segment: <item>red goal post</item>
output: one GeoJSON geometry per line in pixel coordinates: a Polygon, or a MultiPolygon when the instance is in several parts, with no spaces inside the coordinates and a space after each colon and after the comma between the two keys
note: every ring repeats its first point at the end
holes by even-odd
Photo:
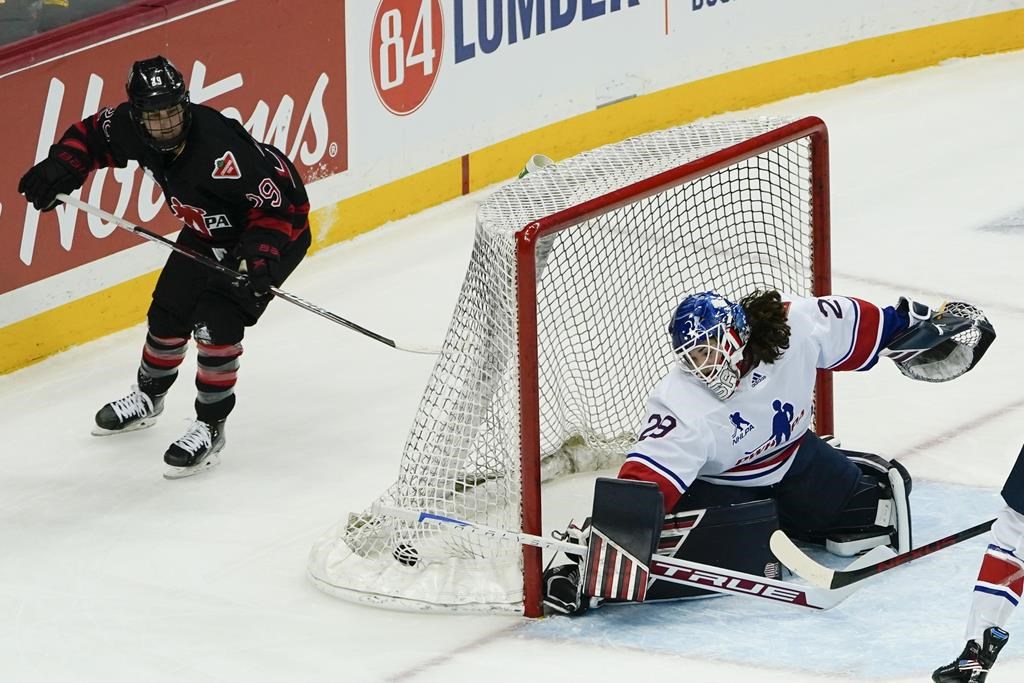
{"type": "MultiPolygon", "coordinates": [[[[498,189],[479,209],[473,254],[445,343],[406,443],[398,479],[377,501],[386,506],[428,511],[499,528],[541,535],[541,482],[567,472],[614,466],[635,437],[647,393],[671,365],[665,326],[674,306],[684,295],[712,287],[736,299],[754,288],[775,288],[800,295],[830,294],[828,136],[822,120],[811,117],[797,120],[708,121],[644,135],[578,155],[498,189]]],[[[519,613],[540,616],[542,557],[537,547],[510,548],[507,541],[471,541],[462,535],[363,512],[332,528],[312,549],[308,571],[318,588],[345,599],[399,609],[519,613]]],[[[819,373],[815,409],[816,429],[822,433],[832,432],[831,376],[819,373]]]]}

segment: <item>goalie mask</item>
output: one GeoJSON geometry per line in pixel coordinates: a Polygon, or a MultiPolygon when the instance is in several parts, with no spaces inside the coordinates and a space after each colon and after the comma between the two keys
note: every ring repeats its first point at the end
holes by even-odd
{"type": "Polygon", "coordinates": [[[689,296],[680,303],[674,314],[668,330],[671,338],[671,347],[680,368],[700,381],[720,400],[727,400],[737,389],[740,378],[739,364],[743,356],[743,350],[749,338],[749,329],[743,309],[715,292],[710,291],[689,296]]]}
{"type": "Polygon", "coordinates": [[[924,316],[915,310],[916,303],[907,301],[907,310],[912,323],[908,329],[894,338],[882,353],[890,357],[902,374],[916,380],[931,382],[945,382],[965,374],[978,363],[996,336],[995,330],[980,308],[969,303],[952,301],[947,303],[937,312],[928,311],[924,316]]]}

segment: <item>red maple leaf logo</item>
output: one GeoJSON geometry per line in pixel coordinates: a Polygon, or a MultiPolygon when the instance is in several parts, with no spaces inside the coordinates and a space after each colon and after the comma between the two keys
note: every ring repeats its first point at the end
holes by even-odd
{"type": "Polygon", "coordinates": [[[182,222],[186,225],[205,235],[210,236],[210,232],[206,225],[205,220],[206,212],[204,209],[196,207],[180,202],[177,198],[172,196],[170,206],[172,213],[182,222]]]}

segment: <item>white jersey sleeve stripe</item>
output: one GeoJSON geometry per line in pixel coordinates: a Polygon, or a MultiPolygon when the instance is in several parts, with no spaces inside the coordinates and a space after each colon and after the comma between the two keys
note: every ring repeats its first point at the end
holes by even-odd
{"type": "Polygon", "coordinates": [[[850,331],[852,337],[849,349],[841,360],[826,369],[838,371],[847,371],[858,370],[870,365],[880,350],[880,346],[883,329],[883,317],[881,309],[876,305],[854,298],[842,297],[851,303],[854,314],[853,326],[850,331]]]}
{"type": "Polygon", "coordinates": [[[649,456],[639,453],[634,452],[627,455],[626,461],[641,464],[652,470],[663,478],[667,480],[682,494],[688,490],[688,485],[674,472],[670,469],[659,463],[649,456]]]}
{"type": "Polygon", "coordinates": [[[831,365],[828,369],[833,369],[845,362],[850,358],[854,351],[857,339],[856,331],[859,327],[859,317],[860,313],[855,301],[852,301],[853,305],[854,321],[853,325],[854,333],[850,340],[849,346],[846,352],[839,361],[831,365]]]}

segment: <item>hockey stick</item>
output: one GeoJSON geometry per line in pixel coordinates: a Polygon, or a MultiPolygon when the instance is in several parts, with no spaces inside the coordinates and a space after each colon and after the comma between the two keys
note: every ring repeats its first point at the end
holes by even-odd
{"type": "Polygon", "coordinates": [[[555,540],[540,536],[498,529],[423,511],[416,511],[382,505],[376,502],[371,508],[371,512],[413,523],[431,524],[474,535],[496,539],[508,540],[535,547],[560,551],[569,555],[584,556],[587,548],[578,544],[555,540]]]}
{"type": "MultiPolygon", "coordinates": [[[[651,561],[651,575],[663,580],[720,593],[742,595],[805,608],[826,610],[836,606],[856,591],[855,587],[835,590],[796,584],[749,574],[738,571],[655,554],[651,561]]],[[[437,525],[462,533],[512,541],[525,545],[564,552],[569,555],[581,556],[588,550],[585,546],[528,534],[493,528],[433,513],[403,509],[375,503],[371,508],[371,512],[408,522],[437,525]]]]}
{"type": "Polygon", "coordinates": [[[839,589],[867,578],[912,561],[987,532],[991,527],[995,520],[991,520],[955,533],[878,563],[855,569],[835,570],[825,567],[808,556],[781,530],[775,531],[770,540],[771,549],[778,559],[795,573],[816,586],[829,589],[839,589]]]}
{"type": "MultiPolygon", "coordinates": [[[[55,197],[66,204],[101,218],[154,243],[160,244],[192,260],[202,264],[230,278],[237,283],[248,282],[245,275],[225,266],[214,259],[181,246],[166,238],[71,196],[59,192],[55,197]]],[[[277,297],[322,317],[396,349],[414,353],[436,355],[440,353],[440,348],[400,343],[363,327],[284,290],[271,286],[270,290],[277,297]]]]}

